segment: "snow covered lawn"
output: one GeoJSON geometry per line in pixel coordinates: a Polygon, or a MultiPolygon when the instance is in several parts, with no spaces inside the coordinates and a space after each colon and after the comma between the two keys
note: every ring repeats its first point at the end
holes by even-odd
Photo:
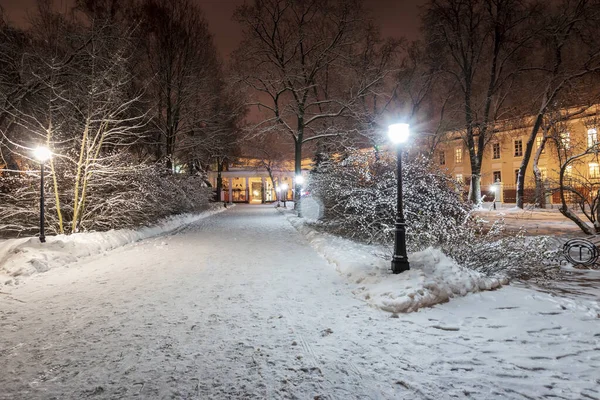
{"type": "MultiPolygon", "coordinates": [[[[571,237],[584,236],[583,232],[570,220],[562,215],[557,208],[551,209],[520,209],[516,207],[508,207],[508,204],[503,207],[493,211],[486,206],[480,210],[475,211],[475,214],[483,220],[492,223],[497,220],[503,219],[507,228],[513,231],[516,231],[522,228],[526,230],[528,235],[547,235],[571,237]]],[[[586,220],[582,214],[583,220],[586,220]]]]}
{"type": "Polygon", "coordinates": [[[20,285],[4,286],[0,294],[0,399],[160,399],[164,398],[235,399],[600,399],[600,328],[598,300],[592,296],[569,293],[544,292],[526,287],[505,286],[497,290],[477,292],[410,313],[393,314],[369,306],[352,294],[362,287],[338,272],[271,206],[238,206],[220,214],[201,219],[171,234],[142,240],[26,278],[20,285]]]}

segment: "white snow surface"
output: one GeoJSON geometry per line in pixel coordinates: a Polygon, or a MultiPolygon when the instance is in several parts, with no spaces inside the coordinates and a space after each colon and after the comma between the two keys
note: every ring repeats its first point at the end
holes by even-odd
{"type": "Polygon", "coordinates": [[[454,297],[476,292],[497,289],[508,282],[504,277],[487,277],[480,273],[460,266],[438,249],[430,248],[420,252],[409,254],[410,270],[399,274],[391,274],[389,257],[382,258],[389,250],[382,247],[366,245],[329,234],[317,231],[306,224],[307,220],[296,217],[293,213],[287,211],[286,216],[293,226],[306,237],[309,242],[323,257],[336,266],[337,270],[352,282],[359,286],[353,292],[371,305],[386,311],[395,313],[415,311],[423,307],[428,307],[445,302],[454,297]]]}
{"type": "Polygon", "coordinates": [[[26,278],[20,285],[4,286],[0,294],[0,399],[7,399],[343,399],[600,399],[600,310],[596,296],[509,285],[493,291],[481,291],[411,313],[394,314],[371,307],[351,293],[361,287],[336,271],[273,206],[239,206],[197,221],[173,233],[139,241],[26,278]]]}
{"type": "Polygon", "coordinates": [[[0,288],[4,284],[18,284],[21,278],[40,272],[45,272],[53,268],[73,263],[82,258],[101,255],[110,250],[144,239],[175,232],[192,223],[216,213],[224,211],[224,207],[220,204],[213,204],[209,210],[202,212],[176,215],[163,219],[154,225],[137,229],[130,229],[112,230],[104,232],[79,233],[67,235],[46,236],[46,243],[41,243],[38,237],[23,238],[0,241],[0,288]]]}

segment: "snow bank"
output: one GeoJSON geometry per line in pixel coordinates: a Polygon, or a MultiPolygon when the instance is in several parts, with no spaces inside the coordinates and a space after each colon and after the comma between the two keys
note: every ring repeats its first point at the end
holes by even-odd
{"type": "Polygon", "coordinates": [[[18,277],[31,275],[40,272],[45,272],[50,269],[72,263],[81,258],[99,254],[140,240],[174,232],[194,222],[225,210],[221,203],[213,205],[211,209],[200,213],[176,215],[161,220],[154,226],[140,228],[135,230],[131,229],[113,230],[102,232],[80,233],[69,235],[46,236],[46,243],[40,243],[39,238],[35,237],[5,240],[0,242],[0,285],[19,284],[18,277]]]}
{"type": "Polygon", "coordinates": [[[290,213],[286,213],[287,218],[298,231],[303,234],[314,248],[331,263],[335,265],[337,270],[358,286],[354,291],[357,296],[373,306],[392,313],[413,312],[423,307],[427,307],[446,302],[451,298],[485,290],[497,289],[508,282],[500,278],[491,278],[472,270],[460,266],[437,249],[430,248],[425,251],[409,254],[411,270],[395,275],[390,272],[390,262],[379,256],[390,252],[388,248],[365,245],[332,235],[316,231],[305,224],[304,220],[299,219],[290,213]]]}

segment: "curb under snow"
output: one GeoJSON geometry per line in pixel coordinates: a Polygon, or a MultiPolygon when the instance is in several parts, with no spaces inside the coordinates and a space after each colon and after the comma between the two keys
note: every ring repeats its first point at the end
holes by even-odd
{"type": "Polygon", "coordinates": [[[376,255],[388,252],[386,248],[361,244],[333,235],[319,232],[307,226],[301,219],[290,213],[284,213],[290,223],[308,240],[312,247],[328,261],[336,266],[337,270],[358,287],[352,292],[372,306],[392,313],[413,312],[423,307],[427,307],[446,302],[455,297],[486,290],[494,290],[507,283],[507,279],[488,277],[478,272],[460,266],[438,249],[431,248],[409,255],[411,270],[396,275],[391,273],[389,262],[376,255]]]}
{"type": "Polygon", "coordinates": [[[66,265],[77,261],[82,258],[103,253],[131,243],[169,233],[177,230],[195,222],[226,210],[220,203],[218,203],[206,211],[192,214],[183,214],[167,217],[159,221],[156,225],[134,229],[113,230],[102,232],[79,233],[67,235],[46,236],[46,243],[40,243],[39,238],[35,237],[12,239],[0,242],[0,285],[19,284],[19,277],[26,276],[41,272],[45,272],[53,268],[66,265]]]}

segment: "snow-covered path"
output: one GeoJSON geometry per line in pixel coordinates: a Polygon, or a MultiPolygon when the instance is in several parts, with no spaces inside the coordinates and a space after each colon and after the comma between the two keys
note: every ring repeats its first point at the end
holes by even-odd
{"type": "Polygon", "coordinates": [[[354,286],[336,272],[273,207],[239,206],[191,225],[171,235],[146,240],[70,266],[40,274],[0,295],[0,399],[162,398],[227,399],[436,399],[459,398],[479,399],[600,398],[600,323],[596,310],[573,301],[524,288],[509,287],[456,299],[447,304],[396,317],[372,308],[351,296],[354,286]]]}

